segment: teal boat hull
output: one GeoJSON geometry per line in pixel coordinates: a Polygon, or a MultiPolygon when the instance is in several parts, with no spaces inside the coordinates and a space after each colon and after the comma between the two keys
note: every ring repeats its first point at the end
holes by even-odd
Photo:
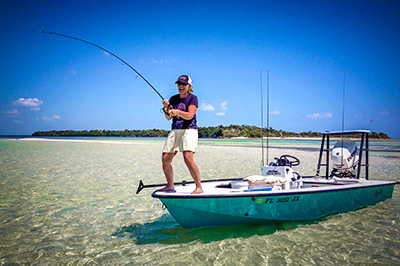
{"type": "Polygon", "coordinates": [[[313,220],[331,214],[352,211],[365,206],[372,205],[392,197],[394,187],[398,182],[389,182],[379,185],[346,188],[344,187],[339,188],[315,191],[293,191],[276,193],[272,192],[255,194],[237,193],[230,196],[224,195],[176,196],[171,193],[165,196],[158,195],[155,191],[152,196],[158,198],[167,208],[170,213],[182,227],[190,229],[191,228],[210,226],[219,226],[241,224],[255,224],[288,221],[300,221],[313,220]]]}

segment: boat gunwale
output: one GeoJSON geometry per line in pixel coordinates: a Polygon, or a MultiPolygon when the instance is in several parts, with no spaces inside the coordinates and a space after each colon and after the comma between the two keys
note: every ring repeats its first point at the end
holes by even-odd
{"type": "Polygon", "coordinates": [[[174,193],[156,194],[158,190],[153,192],[151,196],[154,198],[173,198],[177,199],[181,198],[190,199],[218,198],[226,198],[249,197],[264,197],[279,196],[308,194],[323,193],[328,193],[342,191],[359,189],[376,187],[389,186],[394,186],[400,183],[399,181],[390,181],[372,180],[368,180],[371,181],[385,182],[380,184],[370,184],[368,185],[354,186],[354,184],[334,184],[338,187],[327,189],[319,189],[316,191],[309,191],[311,190],[303,191],[297,189],[285,191],[285,190],[276,191],[276,192],[267,191],[241,192],[233,193],[228,195],[227,193],[221,194],[184,194],[178,195],[174,193]]]}

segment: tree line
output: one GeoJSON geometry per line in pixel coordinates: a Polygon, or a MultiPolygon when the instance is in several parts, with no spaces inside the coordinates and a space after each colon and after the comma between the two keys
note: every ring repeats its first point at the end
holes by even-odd
{"type": "MultiPolygon", "coordinates": [[[[130,130],[126,129],[121,131],[115,130],[80,130],[82,131],[68,130],[38,131],[33,133],[32,136],[43,136],[62,137],[66,136],[79,137],[167,137],[169,131],[157,129],[141,130],[130,130]]],[[[199,127],[198,131],[200,138],[229,138],[238,137],[259,138],[267,136],[267,129],[254,126],[244,125],[234,125],[226,126],[220,125],[213,127],[199,127]]],[[[268,128],[268,137],[278,137],[282,138],[293,137],[321,137],[320,133],[311,131],[298,133],[290,132],[268,128]]],[[[369,138],[380,139],[391,139],[388,135],[382,132],[378,133],[372,132],[369,138]]]]}

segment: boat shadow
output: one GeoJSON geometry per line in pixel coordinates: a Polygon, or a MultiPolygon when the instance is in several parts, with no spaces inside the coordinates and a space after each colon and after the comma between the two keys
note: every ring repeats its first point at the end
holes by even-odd
{"type": "Polygon", "coordinates": [[[182,228],[170,215],[166,214],[156,220],[144,223],[135,223],[123,226],[116,231],[112,236],[132,239],[138,244],[176,244],[187,243],[195,241],[199,241],[203,243],[208,243],[233,238],[246,238],[257,235],[260,236],[269,235],[279,231],[292,230],[300,226],[315,224],[327,219],[327,217],[312,221],[292,222],[281,222],[264,224],[248,225],[238,225],[214,227],[207,227],[191,229],[182,228]]]}

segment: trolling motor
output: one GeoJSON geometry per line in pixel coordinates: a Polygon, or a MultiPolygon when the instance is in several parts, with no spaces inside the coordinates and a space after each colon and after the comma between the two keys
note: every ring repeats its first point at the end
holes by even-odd
{"type": "Polygon", "coordinates": [[[359,158],[359,151],[355,142],[349,138],[344,138],[346,139],[339,140],[332,149],[331,158],[333,162],[333,169],[331,173],[330,177],[339,177],[341,178],[346,177],[355,178],[355,175],[349,170],[355,170],[357,166],[359,158]]]}

